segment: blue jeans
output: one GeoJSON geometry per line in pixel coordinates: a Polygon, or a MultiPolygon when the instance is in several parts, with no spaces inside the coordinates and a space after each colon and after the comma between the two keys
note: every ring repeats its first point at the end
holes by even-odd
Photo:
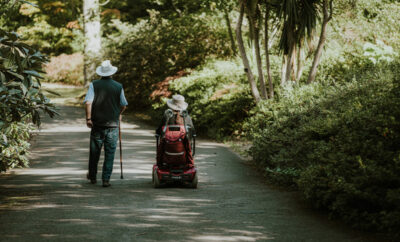
{"type": "Polygon", "coordinates": [[[117,145],[119,132],[118,133],[118,128],[112,128],[96,127],[94,126],[91,131],[90,140],[90,145],[89,168],[89,179],[96,179],[97,171],[98,164],[103,144],[104,144],[105,156],[103,165],[102,176],[102,181],[109,181],[112,173],[115,153],[117,145]]]}

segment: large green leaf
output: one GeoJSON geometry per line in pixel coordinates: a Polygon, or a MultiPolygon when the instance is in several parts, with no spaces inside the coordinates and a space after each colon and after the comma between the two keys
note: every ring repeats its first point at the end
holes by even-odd
{"type": "Polygon", "coordinates": [[[39,78],[43,78],[37,71],[33,70],[27,70],[23,71],[23,72],[29,75],[32,75],[39,78]]]}
{"type": "Polygon", "coordinates": [[[11,95],[20,94],[21,92],[21,90],[13,89],[9,91],[10,96],[11,95]]]}
{"type": "MultiPolygon", "coordinates": [[[[7,146],[8,144],[7,136],[4,134],[2,134],[0,139],[0,143],[4,146],[7,146]]],[[[0,121],[1,122],[0,124],[0,126],[2,122],[0,121]]],[[[1,125],[0,127],[2,127],[1,125]]]]}
{"type": "Polygon", "coordinates": [[[25,96],[26,94],[28,91],[28,90],[24,84],[22,83],[20,83],[20,86],[22,91],[25,96]]]}
{"type": "Polygon", "coordinates": [[[30,88],[28,92],[28,95],[31,96],[35,96],[39,91],[39,89],[35,88],[30,88]]]}
{"type": "Polygon", "coordinates": [[[39,127],[40,125],[40,116],[38,111],[34,110],[33,109],[32,115],[32,119],[33,123],[38,125],[39,127]]]}
{"type": "Polygon", "coordinates": [[[5,86],[10,87],[18,87],[20,84],[20,82],[13,81],[11,82],[7,82],[5,85],[5,86]]]}
{"type": "Polygon", "coordinates": [[[20,74],[16,73],[12,71],[7,71],[7,73],[8,73],[20,79],[20,80],[24,80],[26,78],[20,74]]]}
{"type": "Polygon", "coordinates": [[[49,93],[57,96],[62,96],[60,94],[56,92],[49,89],[41,89],[49,93]]]}
{"type": "Polygon", "coordinates": [[[56,108],[50,108],[46,107],[45,110],[46,113],[52,118],[57,115],[57,116],[61,115],[56,111],[56,108]]]}
{"type": "Polygon", "coordinates": [[[4,73],[0,71],[0,82],[5,82],[6,80],[5,74],[4,73]]]}

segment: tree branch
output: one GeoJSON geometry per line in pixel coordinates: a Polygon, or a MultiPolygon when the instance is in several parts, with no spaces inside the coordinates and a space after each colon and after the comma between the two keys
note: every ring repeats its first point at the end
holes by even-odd
{"type": "Polygon", "coordinates": [[[103,3],[99,3],[99,6],[104,6],[110,2],[110,0],[107,0],[103,3]]]}
{"type": "Polygon", "coordinates": [[[330,0],[329,6],[329,10],[330,12],[328,17],[328,21],[327,19],[328,23],[332,18],[333,12],[333,0],[330,0]]]}

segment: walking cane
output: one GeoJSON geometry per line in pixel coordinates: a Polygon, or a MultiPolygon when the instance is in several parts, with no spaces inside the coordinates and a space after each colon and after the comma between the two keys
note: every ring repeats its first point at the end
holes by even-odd
{"type": "Polygon", "coordinates": [[[119,122],[119,140],[120,156],[120,164],[121,174],[120,179],[123,179],[123,175],[122,160],[122,143],[121,128],[121,122],[119,122]]]}

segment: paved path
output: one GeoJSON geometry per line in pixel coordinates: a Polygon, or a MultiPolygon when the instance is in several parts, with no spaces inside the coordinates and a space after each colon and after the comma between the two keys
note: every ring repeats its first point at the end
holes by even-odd
{"type": "Polygon", "coordinates": [[[237,156],[222,145],[209,142],[200,142],[197,148],[196,163],[200,172],[198,189],[173,188],[153,189],[151,183],[151,170],[155,157],[155,142],[152,130],[147,126],[123,122],[124,169],[124,180],[119,179],[119,156],[117,155],[110,188],[103,188],[100,181],[97,185],[90,185],[85,178],[87,166],[89,131],[85,126],[83,110],[75,107],[61,107],[61,116],[53,120],[45,119],[41,132],[33,139],[31,168],[23,169],[16,169],[9,174],[0,176],[0,241],[206,241],[374,241],[370,236],[356,232],[330,221],[300,203],[293,192],[280,191],[269,187],[263,183],[263,178],[258,175],[237,156]]]}

